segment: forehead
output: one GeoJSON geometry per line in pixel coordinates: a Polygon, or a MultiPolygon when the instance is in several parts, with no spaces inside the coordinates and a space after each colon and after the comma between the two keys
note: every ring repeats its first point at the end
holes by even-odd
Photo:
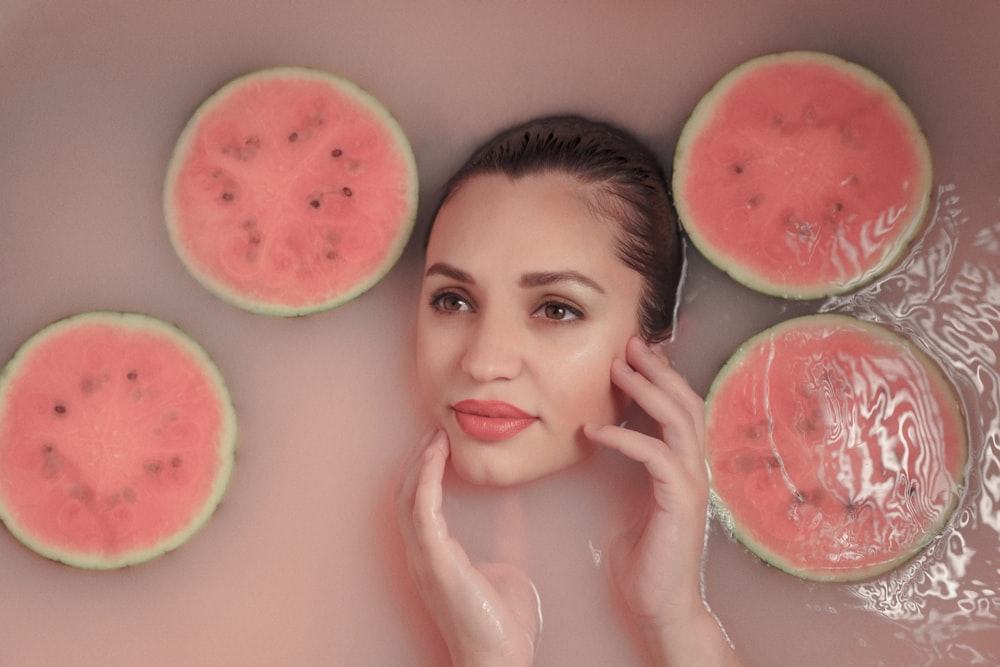
{"type": "Polygon", "coordinates": [[[436,217],[427,248],[427,261],[444,254],[451,256],[464,254],[487,257],[505,253],[513,258],[526,255],[548,255],[582,259],[587,257],[606,259],[615,257],[615,225],[598,213],[592,202],[593,190],[572,176],[561,172],[543,172],[515,178],[498,174],[476,175],[461,184],[443,204],[436,217]]]}

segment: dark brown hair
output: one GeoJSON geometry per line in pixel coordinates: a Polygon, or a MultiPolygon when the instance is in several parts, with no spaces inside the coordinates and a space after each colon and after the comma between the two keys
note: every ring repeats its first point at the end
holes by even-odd
{"type": "MultiPolygon", "coordinates": [[[[651,342],[663,340],[671,329],[683,267],[683,252],[676,215],[671,202],[665,173],[652,151],[628,132],[618,127],[577,116],[551,116],[541,118],[504,130],[479,147],[447,183],[438,210],[465,181],[482,174],[502,174],[514,179],[535,173],[556,171],[569,174],[591,190],[590,202],[596,214],[619,225],[617,254],[624,264],[638,272],[644,278],[637,319],[643,338],[651,342]]],[[[428,241],[433,227],[433,219],[427,234],[428,241]]]]}

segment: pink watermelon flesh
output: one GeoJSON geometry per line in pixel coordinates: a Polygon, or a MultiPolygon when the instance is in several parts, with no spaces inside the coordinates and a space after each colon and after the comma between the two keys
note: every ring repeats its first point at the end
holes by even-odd
{"type": "Polygon", "coordinates": [[[402,252],[412,230],[416,212],[417,176],[411,149],[401,129],[379,102],[350,82],[330,74],[299,68],[278,68],[249,74],[228,84],[199,107],[178,141],[165,184],[165,212],[174,248],[192,274],[217,296],[253,312],[282,316],[302,315],[338,306],[368,289],[387,273],[402,252]]]}
{"type": "Polygon", "coordinates": [[[173,327],[144,315],[120,313],[89,313],[68,318],[43,329],[22,346],[0,375],[0,518],[27,546],[50,558],[81,567],[108,569],[142,562],[180,545],[208,519],[228,485],[235,443],[235,419],[228,393],[217,370],[199,346],[173,327]]]}
{"type": "Polygon", "coordinates": [[[912,344],[883,327],[840,315],[815,315],[789,320],[750,339],[737,351],[715,379],[707,397],[708,459],[716,507],[737,538],[764,560],[799,577],[818,580],[858,580],[882,573],[915,555],[943,527],[957,503],[969,451],[962,411],[952,389],[933,362],[912,344]]]}
{"type": "Polygon", "coordinates": [[[825,53],[791,52],[757,58],[728,73],[700,102],[683,129],[675,155],[673,188],[680,218],[691,239],[706,258],[749,287],[768,294],[789,298],[807,299],[850,291],[874,279],[897,262],[921,227],[930,200],[931,164],[928,146],[912,114],[889,86],[868,70],[825,53]]]}

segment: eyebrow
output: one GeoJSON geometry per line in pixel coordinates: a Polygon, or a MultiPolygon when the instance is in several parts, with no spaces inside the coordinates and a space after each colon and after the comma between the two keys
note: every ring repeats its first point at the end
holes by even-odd
{"type": "Polygon", "coordinates": [[[545,286],[559,283],[570,282],[579,284],[590,288],[601,294],[605,294],[605,290],[596,282],[582,273],[571,270],[565,271],[539,272],[528,273],[521,276],[520,286],[527,288],[545,286]]]}
{"type": "MultiPolygon", "coordinates": [[[[522,288],[533,288],[568,282],[580,284],[602,294],[606,293],[603,287],[587,276],[577,271],[571,270],[555,271],[531,272],[523,274],[520,279],[519,284],[522,288]]],[[[465,284],[474,285],[476,281],[470,274],[450,264],[439,262],[430,266],[425,272],[425,276],[440,275],[465,284]]]]}
{"type": "Polygon", "coordinates": [[[471,275],[466,272],[446,263],[439,262],[430,266],[425,272],[425,276],[440,275],[465,284],[475,284],[475,281],[471,275]]]}

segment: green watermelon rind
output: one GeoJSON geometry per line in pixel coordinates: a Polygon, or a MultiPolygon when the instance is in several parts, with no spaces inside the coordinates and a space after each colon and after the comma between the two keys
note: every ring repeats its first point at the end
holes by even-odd
{"type": "MultiPolygon", "coordinates": [[[[804,571],[788,563],[784,557],[751,537],[747,532],[743,531],[728,505],[711,484],[712,470],[706,450],[706,460],[710,481],[710,502],[713,514],[728,534],[770,566],[801,579],[813,581],[847,583],[871,579],[891,571],[914,558],[940,535],[952,518],[962,495],[968,473],[969,453],[969,435],[966,427],[963,431],[962,451],[964,455],[956,470],[950,471],[955,481],[956,493],[952,494],[951,503],[941,514],[938,521],[927,528],[922,539],[914,543],[910,549],[902,551],[896,558],[866,567],[824,572],[804,571]]],[[[713,379],[705,398],[705,418],[708,431],[713,421],[716,395],[731,375],[738,373],[746,355],[761,343],[777,337],[788,330],[804,326],[845,327],[862,330],[902,346],[919,361],[931,380],[949,400],[949,405],[959,423],[967,425],[964,408],[953,386],[939,366],[931,357],[912,341],[884,326],[843,314],[823,313],[796,317],[779,323],[752,336],[740,344],[713,379]]]]}
{"type": "Polygon", "coordinates": [[[152,547],[127,551],[115,556],[68,551],[50,543],[39,540],[7,510],[0,488],[0,520],[14,537],[31,550],[44,557],[76,568],[95,570],[111,570],[145,563],[173,550],[190,540],[210,519],[228,489],[234,465],[238,431],[236,413],[228,388],[217,366],[202,346],[179,328],[162,320],[142,313],[104,310],[75,314],[53,322],[31,335],[0,370],[0,406],[4,405],[8,393],[17,379],[20,367],[32,354],[36,347],[43,344],[52,336],[79,326],[95,323],[107,324],[124,329],[151,332],[169,339],[195,360],[218,396],[222,415],[218,453],[220,464],[211,493],[205,500],[200,511],[193,516],[186,528],[162,540],[152,547]]]}
{"type": "Polygon", "coordinates": [[[175,252],[189,273],[208,291],[229,304],[253,313],[275,317],[292,317],[307,316],[336,308],[349,302],[371,289],[387,275],[402,256],[414,228],[417,216],[419,189],[416,161],[409,139],[396,119],[376,97],[353,81],[328,71],[302,66],[278,66],[249,72],[229,81],[203,101],[188,120],[176,143],[167,168],[163,191],[163,206],[169,237],[175,252]],[[364,280],[327,300],[305,305],[291,305],[256,299],[226,285],[209,275],[188,256],[179,240],[173,221],[176,217],[172,202],[172,194],[191,140],[198,130],[200,119],[218,103],[223,101],[234,91],[255,81],[275,78],[308,79],[328,84],[361,104],[379,118],[383,130],[391,136],[410,176],[405,185],[406,212],[397,234],[388,248],[385,261],[364,280]]]}
{"type": "Polygon", "coordinates": [[[817,51],[793,50],[757,56],[726,72],[699,101],[683,126],[675,149],[672,168],[672,189],[679,218],[686,234],[693,244],[710,263],[739,283],[759,293],[789,300],[805,301],[852,292],[869,284],[897,264],[907,253],[923,227],[930,207],[932,192],[933,167],[930,149],[923,131],[911,110],[887,82],[868,68],[835,55],[817,51]],[[923,193],[917,207],[906,226],[908,231],[897,240],[894,249],[887,253],[882,261],[854,279],[839,284],[794,286],[773,281],[742,265],[741,260],[724,254],[703,237],[682,193],[686,173],[685,159],[691,154],[690,146],[710,120],[716,104],[744,74],[754,69],[784,62],[812,62],[828,65],[850,74],[873,88],[882,91],[895,108],[900,122],[907,127],[923,167],[917,187],[923,193]]]}

